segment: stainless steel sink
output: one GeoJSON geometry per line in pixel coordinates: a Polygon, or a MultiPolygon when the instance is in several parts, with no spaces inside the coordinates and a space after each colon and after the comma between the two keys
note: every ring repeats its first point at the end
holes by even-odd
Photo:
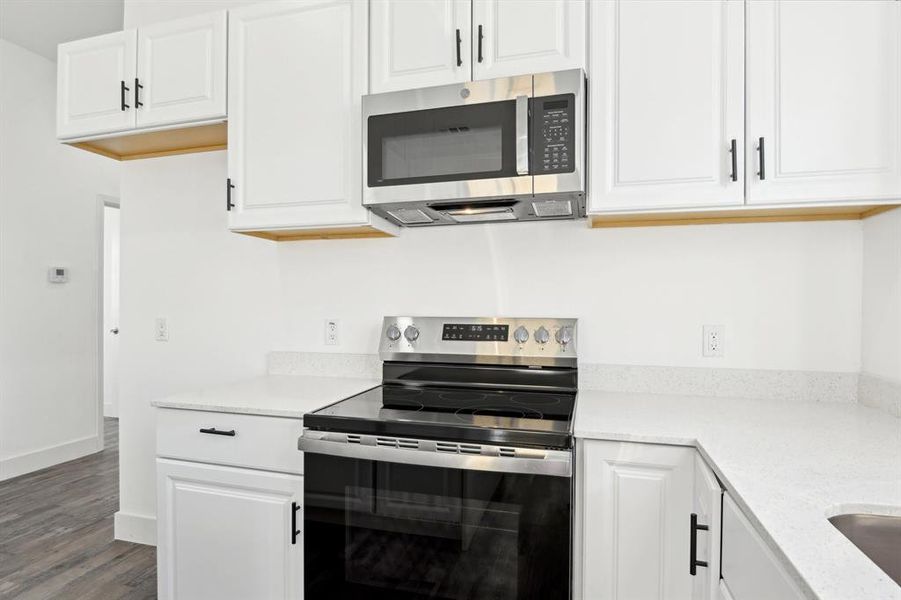
{"type": "Polygon", "coordinates": [[[890,577],[901,586],[901,516],[892,516],[861,514],[843,514],[828,518],[831,523],[890,577]]]}

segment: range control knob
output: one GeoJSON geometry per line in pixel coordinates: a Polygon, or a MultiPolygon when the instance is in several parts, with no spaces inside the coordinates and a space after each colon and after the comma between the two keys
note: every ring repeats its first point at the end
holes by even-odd
{"type": "Polygon", "coordinates": [[[534,332],[534,336],[536,341],[540,344],[546,344],[549,340],[549,332],[542,326],[534,332]]]}
{"type": "Polygon", "coordinates": [[[514,337],[515,341],[521,344],[525,343],[529,338],[529,333],[527,329],[523,326],[519,326],[514,332],[514,337]]]}
{"type": "Polygon", "coordinates": [[[555,334],[555,338],[558,343],[564,346],[572,341],[573,333],[571,327],[565,326],[559,329],[555,334]]]}
{"type": "Polygon", "coordinates": [[[410,325],[405,328],[404,332],[404,336],[408,341],[412,342],[418,339],[420,333],[417,327],[410,325]]]}
{"type": "Polygon", "coordinates": [[[396,325],[392,324],[387,328],[386,332],[386,336],[389,340],[393,341],[397,341],[401,335],[401,331],[396,325]]]}

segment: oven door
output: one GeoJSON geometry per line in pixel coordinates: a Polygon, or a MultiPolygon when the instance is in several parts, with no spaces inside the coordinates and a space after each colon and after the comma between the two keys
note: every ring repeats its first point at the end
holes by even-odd
{"type": "Polygon", "coordinates": [[[414,201],[422,202],[469,199],[510,198],[533,195],[533,182],[529,172],[529,99],[532,95],[532,76],[516,77],[365,96],[363,100],[364,132],[364,204],[370,205],[414,201]]]}
{"type": "Polygon", "coordinates": [[[421,600],[566,600],[570,599],[571,505],[571,477],[533,472],[508,472],[462,468],[473,456],[441,455],[400,448],[373,448],[378,459],[363,458],[358,445],[346,456],[305,451],[304,558],[306,600],[421,600]],[[436,462],[416,456],[414,465],[404,459],[422,454],[435,454],[436,462]]]}

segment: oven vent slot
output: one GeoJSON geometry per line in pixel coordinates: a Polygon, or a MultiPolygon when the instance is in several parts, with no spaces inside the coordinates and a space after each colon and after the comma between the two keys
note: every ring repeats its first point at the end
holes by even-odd
{"type": "Polygon", "coordinates": [[[477,455],[481,454],[482,449],[480,445],[466,444],[459,444],[459,449],[460,453],[467,454],[473,454],[477,455]]]}
{"type": "Polygon", "coordinates": [[[507,457],[516,458],[516,450],[512,448],[501,447],[498,450],[499,455],[503,457],[507,457]]]}
{"type": "Polygon", "coordinates": [[[376,446],[392,447],[394,448],[398,447],[398,440],[395,438],[391,438],[377,437],[376,440],[376,446]]]}
{"type": "Polygon", "coordinates": [[[440,441],[436,443],[436,452],[442,452],[459,453],[459,445],[455,443],[449,442],[442,442],[440,441]]]}
{"type": "Polygon", "coordinates": [[[360,444],[361,442],[361,436],[356,434],[346,434],[346,437],[347,443],[354,444],[360,444]]]}
{"type": "Polygon", "coordinates": [[[398,447],[402,448],[411,449],[419,449],[419,443],[417,440],[403,439],[398,439],[398,447]]]}

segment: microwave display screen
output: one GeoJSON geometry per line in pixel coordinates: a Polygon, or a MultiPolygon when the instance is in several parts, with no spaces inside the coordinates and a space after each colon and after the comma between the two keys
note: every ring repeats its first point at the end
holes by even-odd
{"type": "Polygon", "coordinates": [[[509,325],[489,324],[452,324],[446,323],[443,325],[442,340],[447,341],[501,341],[506,342],[509,338],[509,325]]]}

